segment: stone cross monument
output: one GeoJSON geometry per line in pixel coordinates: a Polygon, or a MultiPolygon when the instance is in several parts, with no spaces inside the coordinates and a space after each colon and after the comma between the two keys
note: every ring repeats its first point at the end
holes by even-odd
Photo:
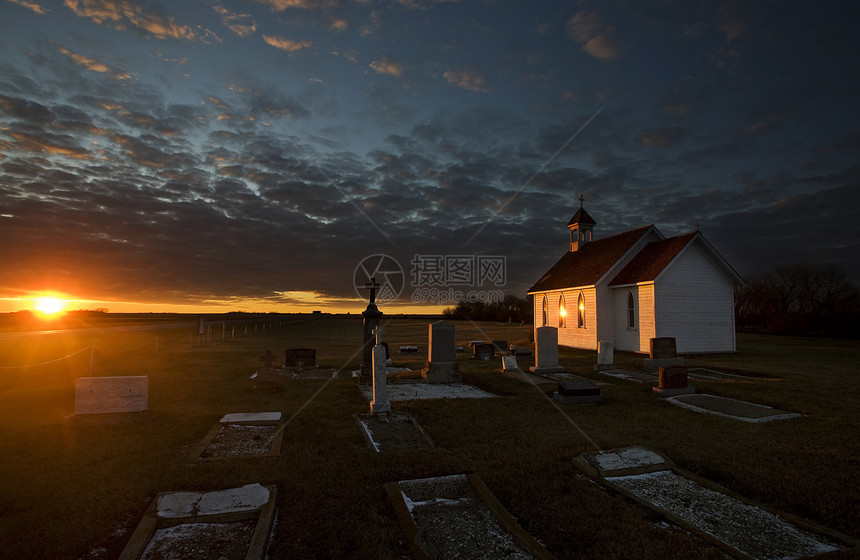
{"type": "Polygon", "coordinates": [[[366,309],[362,314],[363,320],[363,337],[362,362],[360,370],[360,380],[369,380],[372,375],[373,363],[373,348],[375,343],[373,330],[379,326],[383,313],[378,310],[375,301],[376,293],[382,286],[376,283],[375,278],[370,278],[370,282],[365,285],[365,289],[370,290],[370,296],[368,305],[366,309]]]}

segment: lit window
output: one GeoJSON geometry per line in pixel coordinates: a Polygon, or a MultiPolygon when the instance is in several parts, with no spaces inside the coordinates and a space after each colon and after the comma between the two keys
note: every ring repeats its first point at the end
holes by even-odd
{"type": "Polygon", "coordinates": [[[559,314],[558,327],[563,329],[566,325],[566,313],[564,297],[562,294],[559,299],[559,314]]]}
{"type": "Polygon", "coordinates": [[[585,306],[584,297],[582,293],[580,293],[578,299],[578,328],[585,328],[585,306]]]}
{"type": "Polygon", "coordinates": [[[542,302],[542,319],[541,326],[547,326],[548,322],[547,315],[547,300],[546,296],[544,296],[542,302]]]}
{"type": "Polygon", "coordinates": [[[627,299],[627,327],[631,329],[635,328],[635,299],[632,291],[629,291],[627,299]]]}

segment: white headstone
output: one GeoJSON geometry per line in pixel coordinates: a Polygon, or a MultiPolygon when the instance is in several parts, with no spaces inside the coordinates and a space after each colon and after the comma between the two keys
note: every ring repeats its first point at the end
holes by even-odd
{"type": "Polygon", "coordinates": [[[113,377],[83,377],[76,379],[75,390],[75,414],[92,414],[141,412],[148,409],[148,376],[115,376],[113,377]]]}
{"type": "Polygon", "coordinates": [[[387,393],[387,372],[385,348],[381,345],[373,346],[372,355],[373,399],[370,404],[371,413],[386,413],[391,411],[391,407],[387,393]]]}
{"type": "Polygon", "coordinates": [[[614,362],[614,347],[611,341],[599,341],[598,346],[598,365],[612,365],[614,362]]]}
{"type": "Polygon", "coordinates": [[[519,367],[515,356],[509,356],[505,355],[507,356],[502,356],[502,366],[503,372],[514,371],[521,371],[519,367]]]}
{"type": "Polygon", "coordinates": [[[535,373],[551,373],[563,371],[563,368],[558,365],[558,332],[556,327],[545,326],[536,328],[535,347],[536,352],[535,359],[535,366],[529,369],[535,373]]]}

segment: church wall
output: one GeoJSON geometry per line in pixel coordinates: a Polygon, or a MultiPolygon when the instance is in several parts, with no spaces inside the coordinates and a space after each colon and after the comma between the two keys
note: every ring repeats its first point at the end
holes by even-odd
{"type": "Polygon", "coordinates": [[[676,338],[678,353],[701,352],[729,352],[735,350],[735,337],[732,283],[715,268],[695,244],[686,249],[657,281],[655,293],[656,325],[655,336],[676,338]]]}
{"type": "MultiPolygon", "coordinates": [[[[565,303],[567,311],[566,327],[558,329],[559,345],[590,350],[597,350],[597,330],[598,326],[596,305],[595,289],[591,287],[580,290],[572,290],[564,291],[565,303]],[[577,306],[578,298],[580,293],[584,295],[585,309],[585,328],[578,327],[577,306]]],[[[558,296],[556,292],[549,300],[555,300],[555,310],[554,321],[549,324],[553,326],[558,326],[558,296]]]]}
{"type": "Polygon", "coordinates": [[[612,298],[614,305],[613,319],[616,326],[615,343],[617,349],[636,352],[650,352],[650,339],[655,336],[654,308],[654,284],[648,284],[630,287],[612,289],[612,298]],[[628,328],[627,313],[627,295],[632,290],[634,295],[636,316],[634,329],[628,328]]]}

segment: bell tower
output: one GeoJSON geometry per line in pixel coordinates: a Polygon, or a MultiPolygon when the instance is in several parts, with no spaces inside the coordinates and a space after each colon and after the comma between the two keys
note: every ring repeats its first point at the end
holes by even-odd
{"type": "Polygon", "coordinates": [[[579,196],[580,207],[568,224],[570,235],[570,251],[573,252],[577,251],[587,243],[593,240],[593,228],[596,223],[583,207],[584,203],[584,196],[579,196]]]}

